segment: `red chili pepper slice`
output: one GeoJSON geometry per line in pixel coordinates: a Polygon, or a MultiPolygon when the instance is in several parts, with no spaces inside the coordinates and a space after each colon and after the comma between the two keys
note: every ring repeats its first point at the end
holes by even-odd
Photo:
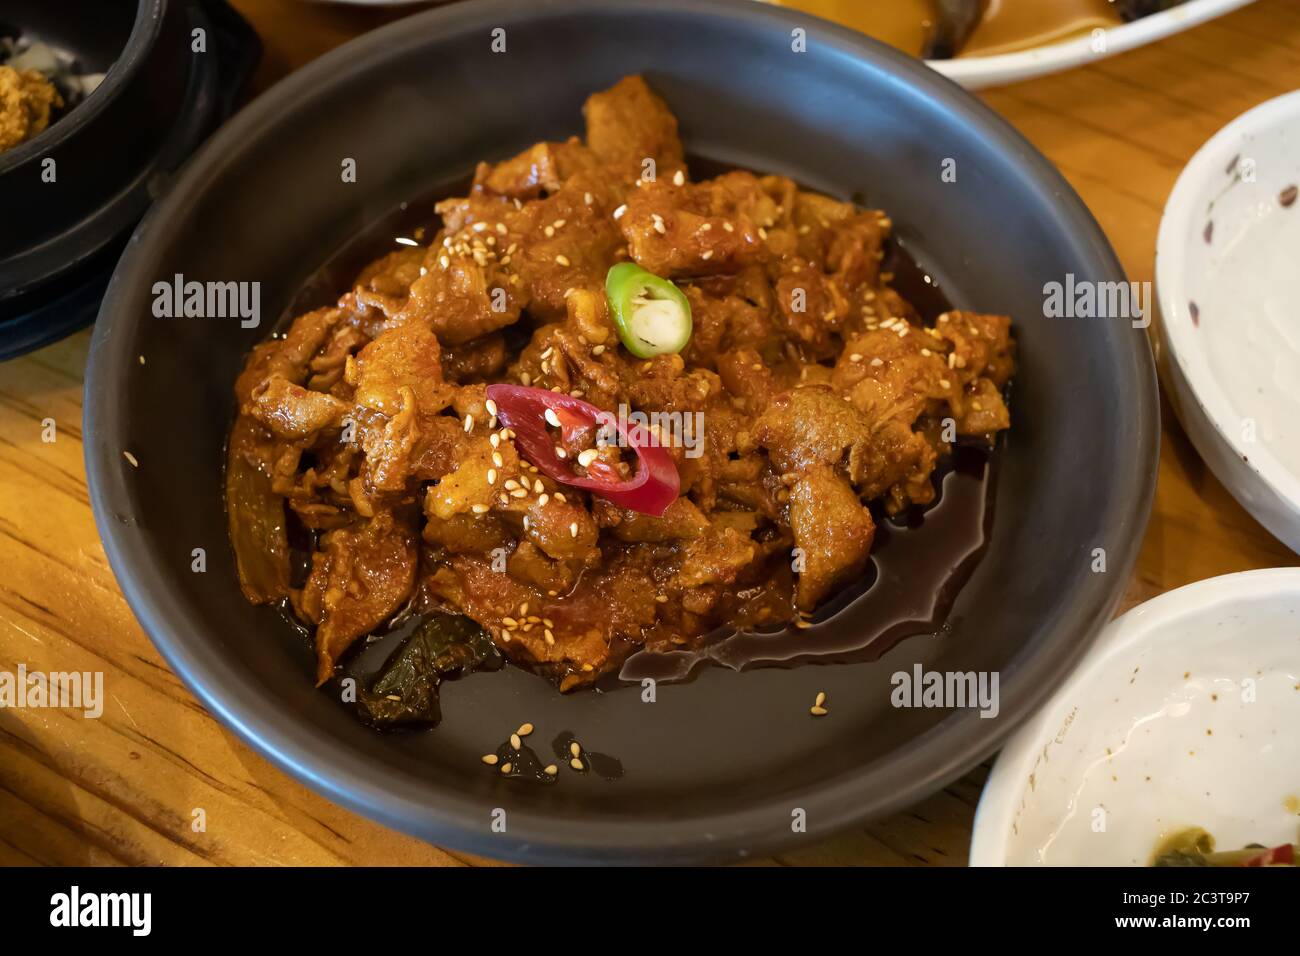
{"type": "Polygon", "coordinates": [[[1280,846],[1265,850],[1241,864],[1245,867],[1263,867],[1273,865],[1295,865],[1295,845],[1285,844],[1280,846]]]}
{"type": "Polygon", "coordinates": [[[514,432],[516,444],[525,457],[547,476],[560,483],[592,492],[620,507],[660,518],[680,493],[680,479],[672,457],[665,448],[653,443],[653,436],[639,423],[627,427],[614,415],[578,398],[545,389],[495,383],[486,388],[486,398],[495,403],[499,420],[514,432]],[[610,427],[615,428],[638,459],[637,473],[630,479],[624,480],[605,469],[593,468],[585,478],[575,474],[570,464],[556,455],[554,443],[548,432],[545,414],[548,409],[553,412],[566,436],[575,429],[610,427]]]}

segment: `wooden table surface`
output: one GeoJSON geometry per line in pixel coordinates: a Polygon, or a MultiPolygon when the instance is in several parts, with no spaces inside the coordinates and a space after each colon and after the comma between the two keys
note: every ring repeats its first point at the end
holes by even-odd
{"type": "MultiPolygon", "coordinates": [[[[60,710],[0,710],[0,864],[374,864],[481,865],[488,862],[426,845],[334,806],[260,759],[204,711],[162,661],[134,619],[117,587],[93,524],[81,456],[82,382],[89,331],[0,366],[0,671],[104,671],[106,707],[97,721],[60,710]],[[207,824],[201,833],[192,827],[193,808],[204,808],[207,824]],[[56,441],[41,440],[46,419],[56,422],[56,441]]],[[[1263,0],[1188,33],[1094,65],[982,94],[1058,166],[1096,214],[1133,280],[1151,280],[1155,237],[1162,206],[1182,166],[1210,135],[1244,110],[1300,86],[1300,5],[1291,0],[1263,0]]],[[[1125,608],[1167,589],[1228,572],[1300,563],[1237,504],[1201,462],[1166,405],[1157,497],[1125,608]]],[[[765,863],[959,865],[965,863],[973,813],[987,770],[983,767],[910,810],[765,863]]],[[[262,36],[266,51],[252,86],[258,91],[322,52],[413,8],[381,11],[278,0],[234,0],[262,36]]]]}

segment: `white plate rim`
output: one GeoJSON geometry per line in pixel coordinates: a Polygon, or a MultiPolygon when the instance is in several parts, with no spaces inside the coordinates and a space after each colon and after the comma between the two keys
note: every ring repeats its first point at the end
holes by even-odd
{"type": "MultiPolygon", "coordinates": [[[[1250,135],[1289,119],[1300,125],[1300,91],[1294,91],[1261,103],[1229,122],[1199,149],[1180,174],[1165,205],[1157,236],[1155,265],[1156,295],[1161,317],[1160,330],[1169,360],[1175,364],[1204,418],[1235,456],[1277,496],[1289,503],[1292,509],[1300,509],[1300,477],[1289,470],[1266,445],[1257,442],[1245,447],[1238,437],[1239,430],[1226,424],[1240,419],[1227,395],[1213,375],[1192,372],[1185,355],[1202,350],[1194,338],[1185,295],[1175,296],[1186,289],[1184,264],[1179,248],[1191,228],[1194,216],[1202,215],[1197,207],[1199,185],[1210,179],[1222,176],[1226,160],[1241,152],[1241,145],[1250,135]]],[[[1228,475],[1218,476],[1231,487],[1228,475]]]]}
{"type": "Polygon", "coordinates": [[[1206,579],[1163,593],[1131,609],[1107,626],[1081,665],[1044,706],[1011,737],[1000,752],[986,782],[975,815],[969,858],[969,866],[1005,866],[1008,838],[1025,785],[1045,742],[1055,736],[1068,708],[1114,659],[1136,648],[1157,631],[1179,619],[1202,614],[1227,601],[1291,594],[1300,597],[1300,567],[1281,567],[1239,572],[1206,579]]]}

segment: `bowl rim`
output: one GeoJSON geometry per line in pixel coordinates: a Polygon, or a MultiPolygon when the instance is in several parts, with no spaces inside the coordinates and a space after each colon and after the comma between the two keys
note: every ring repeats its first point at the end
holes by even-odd
{"type": "MultiPolygon", "coordinates": [[[[84,452],[95,516],[111,566],[132,609],[164,658],[205,707],[260,755],[338,804],[422,839],[472,852],[528,862],[703,862],[747,857],[756,847],[769,852],[808,838],[791,832],[789,818],[759,804],[709,816],[678,817],[668,822],[622,821],[593,825],[513,809],[509,843],[485,832],[481,806],[450,787],[439,790],[436,810],[422,796],[431,785],[389,770],[382,775],[331,739],[280,718],[275,701],[245,685],[202,635],[201,625],[175,595],[150,586],[160,566],[139,528],[117,517],[130,512],[132,496],[120,448],[107,445],[125,426],[113,385],[135,362],[126,325],[143,320],[119,306],[128,288],[149,287],[145,253],[179,230],[191,191],[202,189],[300,100],[328,96],[331,85],[436,37],[610,11],[770,22],[775,28],[808,27],[838,56],[869,63],[897,83],[913,84],[999,145],[1061,218],[1082,263],[1099,275],[1123,279],[1124,272],[1097,221],[1055,167],[995,112],[923,63],[829,22],[747,0],[483,0],[431,9],[358,37],[285,78],[242,110],[206,143],[140,225],[109,286],[94,334],[86,383],[84,452]]],[[[1090,575],[1079,584],[1074,612],[1029,659],[1019,656],[1002,672],[1003,718],[991,727],[972,713],[955,713],[917,739],[907,751],[793,794],[809,812],[810,828],[822,836],[916,801],[985,759],[1067,674],[1108,619],[1119,597],[1136,558],[1154,493],[1159,434],[1154,364],[1146,336],[1130,336],[1120,351],[1135,392],[1133,441],[1138,445],[1129,469],[1111,476],[1121,488],[1110,514],[1118,539],[1108,575],[1090,575]]]]}
{"type": "Polygon", "coordinates": [[[101,83],[80,103],[65,116],[52,123],[40,133],[10,150],[0,153],[0,176],[69,139],[95,119],[124,88],[148,57],[160,33],[168,4],[178,0],[138,0],[132,27],[120,56],[110,67],[101,83]]]}
{"type": "MultiPolygon", "coordinates": [[[[1203,417],[1229,449],[1268,489],[1300,516],[1300,476],[1284,466],[1269,446],[1260,441],[1246,448],[1236,436],[1240,430],[1227,424],[1240,417],[1215,375],[1190,367],[1189,354],[1204,354],[1204,337],[1192,334],[1187,306],[1184,248],[1198,210],[1199,189],[1209,180],[1223,176],[1224,158],[1240,153],[1242,144],[1260,130],[1272,131],[1288,119],[1300,124],[1300,91],[1294,91],[1263,102],[1236,117],[1205,142],[1182,170],[1165,204],[1157,236],[1155,271],[1157,301],[1162,319],[1159,327],[1168,352],[1203,417]]],[[[1218,476],[1231,488],[1228,474],[1218,476]]]]}
{"type": "Polygon", "coordinates": [[[1300,567],[1277,567],[1231,573],[1194,582],[1156,596],[1131,609],[1108,625],[1084,661],[1031,720],[1025,722],[1004,746],[988,778],[975,815],[969,861],[970,866],[1005,866],[1009,834],[1024,784],[1046,741],[1055,735],[1060,725],[1062,711],[1071,701],[1079,699],[1115,658],[1140,646],[1169,624],[1196,615],[1203,615],[1228,602],[1292,594],[1300,601],[1300,567]]]}
{"type": "Polygon", "coordinates": [[[1255,0],[1192,0],[1187,4],[1150,14],[1137,20],[1118,24],[1104,29],[1106,48],[1103,52],[1093,51],[1091,34],[1068,37],[1032,48],[999,54],[927,61],[928,65],[972,90],[1064,71],[1112,57],[1190,29],[1250,4],[1255,0]]]}

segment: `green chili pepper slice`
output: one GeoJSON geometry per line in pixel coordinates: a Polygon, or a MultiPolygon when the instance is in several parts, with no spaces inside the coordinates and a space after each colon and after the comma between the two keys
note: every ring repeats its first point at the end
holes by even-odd
{"type": "Polygon", "coordinates": [[[676,353],[685,348],[692,331],[691,311],[688,299],[672,282],[655,275],[631,262],[623,262],[613,266],[606,276],[606,291],[612,315],[620,337],[627,350],[639,358],[650,358],[662,354],[676,353]]]}

